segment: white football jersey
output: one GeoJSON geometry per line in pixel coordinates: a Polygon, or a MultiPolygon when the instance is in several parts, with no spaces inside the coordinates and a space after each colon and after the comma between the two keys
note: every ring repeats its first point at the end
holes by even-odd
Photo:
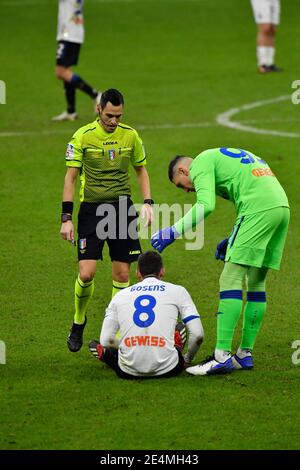
{"type": "Polygon", "coordinates": [[[256,23],[259,24],[264,24],[262,23],[278,25],[280,21],[280,0],[251,0],[251,3],[256,23]]]}
{"type": "MultiPolygon", "coordinates": [[[[119,367],[126,373],[137,376],[160,375],[170,371],[178,364],[178,353],[174,345],[174,334],[178,316],[183,321],[188,331],[192,333],[191,337],[203,336],[203,330],[198,312],[189,294],[184,287],[159,280],[154,277],[148,277],[141,282],[127,288],[116,294],[107,307],[99,342],[105,347],[109,347],[114,340],[116,332],[120,329],[119,358],[119,367]]],[[[195,350],[195,344],[191,347],[195,350]]]]}
{"type": "Polygon", "coordinates": [[[83,8],[84,0],[59,0],[58,22],[57,37],[57,41],[65,41],[77,43],[82,44],[84,40],[84,29],[83,8]]]}

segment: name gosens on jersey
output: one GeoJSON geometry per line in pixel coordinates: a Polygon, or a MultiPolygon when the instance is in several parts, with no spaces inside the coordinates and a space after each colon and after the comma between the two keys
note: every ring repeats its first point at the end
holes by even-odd
{"type": "Polygon", "coordinates": [[[146,158],[142,141],[136,131],[127,125],[119,124],[113,133],[106,132],[97,120],[76,131],[71,140],[67,146],[66,157],[66,166],[80,168],[80,202],[112,202],[118,200],[119,196],[131,196],[129,172],[129,164],[135,167],[146,165],[146,158]]]}

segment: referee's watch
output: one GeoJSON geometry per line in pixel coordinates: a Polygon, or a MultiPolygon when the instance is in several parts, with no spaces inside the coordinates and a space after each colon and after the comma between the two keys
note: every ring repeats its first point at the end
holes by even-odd
{"type": "Polygon", "coordinates": [[[68,221],[72,221],[72,215],[68,213],[62,213],[61,216],[61,222],[64,223],[68,221]]]}
{"type": "Polygon", "coordinates": [[[154,205],[152,204],[154,204],[154,200],[150,199],[144,199],[144,204],[154,205]]]}

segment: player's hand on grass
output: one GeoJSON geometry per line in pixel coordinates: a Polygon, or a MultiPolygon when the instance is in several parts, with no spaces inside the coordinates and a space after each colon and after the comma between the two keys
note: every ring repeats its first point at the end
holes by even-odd
{"type": "Polygon", "coordinates": [[[222,240],[217,246],[215,254],[216,259],[219,260],[225,261],[226,252],[228,244],[228,238],[222,240]]]}
{"type": "Polygon", "coordinates": [[[168,246],[174,242],[176,238],[178,238],[179,235],[174,226],[172,226],[164,229],[160,230],[153,235],[151,241],[152,247],[158,251],[160,253],[168,246]]]}
{"type": "Polygon", "coordinates": [[[144,204],[141,209],[141,218],[145,220],[144,228],[152,224],[154,218],[152,206],[149,204],[144,204]]]}
{"type": "Polygon", "coordinates": [[[60,234],[63,239],[72,242],[74,241],[74,226],[72,221],[70,219],[69,221],[62,223],[61,226],[60,234]]]}

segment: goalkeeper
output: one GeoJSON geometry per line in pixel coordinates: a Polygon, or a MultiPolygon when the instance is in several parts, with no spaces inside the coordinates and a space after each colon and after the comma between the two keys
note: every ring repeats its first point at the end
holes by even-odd
{"type": "Polygon", "coordinates": [[[237,212],[237,219],[228,239],[222,240],[217,247],[216,258],[225,260],[225,264],[220,279],[220,296],[217,325],[217,341],[214,354],[202,363],[186,370],[193,375],[204,375],[230,372],[234,369],[253,369],[252,351],[266,310],[266,276],[269,268],[279,270],[287,233],[290,213],[288,199],[281,185],[266,162],[249,151],[231,148],[216,148],[203,151],[194,159],[184,156],[177,156],[169,164],[169,179],[178,187],[187,192],[196,192],[197,201],[190,211],[174,225],[159,231],[152,238],[152,246],[161,252],[178,237],[182,235],[200,222],[203,212],[196,209],[199,204],[204,206],[204,219],[215,209],[215,195],[234,202],[237,212]],[[243,307],[242,292],[244,278],[247,284],[247,301],[244,308],[242,337],[240,345],[235,355],[231,356],[231,351],[233,335],[243,307]]]}

